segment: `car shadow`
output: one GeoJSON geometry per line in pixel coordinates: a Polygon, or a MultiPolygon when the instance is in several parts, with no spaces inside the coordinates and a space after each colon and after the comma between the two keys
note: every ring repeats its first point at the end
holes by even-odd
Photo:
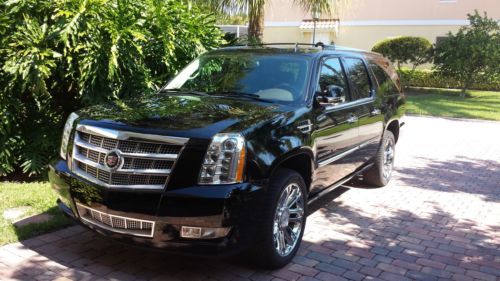
{"type": "Polygon", "coordinates": [[[500,182],[491,179],[500,173],[500,166],[499,162],[488,160],[482,160],[465,157],[457,157],[452,161],[437,161],[433,159],[421,157],[415,158],[425,164],[419,167],[406,167],[398,168],[398,179],[404,183],[404,184],[420,188],[446,192],[459,192],[475,194],[480,196],[482,200],[496,202],[500,202],[500,193],[498,189],[500,186],[500,182]]]}

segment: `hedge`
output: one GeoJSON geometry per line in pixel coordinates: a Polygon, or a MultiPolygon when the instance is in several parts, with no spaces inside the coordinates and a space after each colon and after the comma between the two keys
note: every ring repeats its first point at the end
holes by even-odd
{"type": "MultiPolygon", "coordinates": [[[[399,72],[402,83],[405,87],[420,87],[441,88],[445,88],[460,89],[460,83],[457,81],[451,78],[444,77],[436,72],[431,70],[418,70],[413,71],[409,69],[403,69],[399,72]]],[[[498,76],[490,81],[475,82],[470,88],[470,90],[479,90],[500,91],[500,76],[498,76]]]]}

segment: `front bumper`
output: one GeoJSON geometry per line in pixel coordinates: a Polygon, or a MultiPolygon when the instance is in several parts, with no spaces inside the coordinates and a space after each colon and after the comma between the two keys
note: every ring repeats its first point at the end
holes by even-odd
{"type": "Polygon", "coordinates": [[[159,192],[112,190],[87,181],[72,173],[69,169],[65,161],[60,160],[50,165],[49,176],[52,187],[59,194],[58,204],[61,210],[67,215],[83,225],[103,235],[122,242],[184,254],[216,256],[225,256],[235,254],[247,248],[251,244],[256,228],[254,223],[260,219],[256,215],[265,190],[262,186],[246,183],[216,186],[195,186],[170,190],[167,188],[163,191],[159,192]],[[154,226],[150,237],[142,237],[128,233],[124,233],[112,228],[90,222],[81,217],[81,206],[84,206],[111,216],[124,217],[137,220],[154,222],[154,226]],[[226,237],[211,239],[194,239],[182,238],[180,234],[181,226],[215,228],[231,228],[226,237]]]}

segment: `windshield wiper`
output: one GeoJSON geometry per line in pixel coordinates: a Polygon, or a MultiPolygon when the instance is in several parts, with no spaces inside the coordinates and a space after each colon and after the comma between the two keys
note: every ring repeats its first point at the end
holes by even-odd
{"type": "Polygon", "coordinates": [[[185,94],[199,96],[209,96],[207,93],[199,91],[185,89],[179,88],[175,88],[173,89],[162,89],[157,93],[168,93],[185,94]]]}
{"type": "Polygon", "coordinates": [[[233,90],[228,90],[230,91],[218,91],[212,92],[209,94],[214,95],[220,95],[225,96],[240,97],[249,98],[255,100],[266,102],[273,103],[272,101],[265,99],[262,98],[257,94],[250,93],[233,90]]]}

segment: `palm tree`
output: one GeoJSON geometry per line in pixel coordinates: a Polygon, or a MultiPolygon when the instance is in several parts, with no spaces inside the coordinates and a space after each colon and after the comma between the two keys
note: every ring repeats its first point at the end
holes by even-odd
{"type": "MultiPolygon", "coordinates": [[[[264,9],[268,0],[195,0],[196,3],[211,9],[216,12],[224,14],[231,13],[248,13],[249,24],[248,29],[249,42],[260,42],[263,34],[264,18],[264,9]]],[[[338,8],[345,4],[349,0],[293,0],[293,3],[302,7],[309,12],[314,10],[329,14],[336,12],[338,8]]]]}

